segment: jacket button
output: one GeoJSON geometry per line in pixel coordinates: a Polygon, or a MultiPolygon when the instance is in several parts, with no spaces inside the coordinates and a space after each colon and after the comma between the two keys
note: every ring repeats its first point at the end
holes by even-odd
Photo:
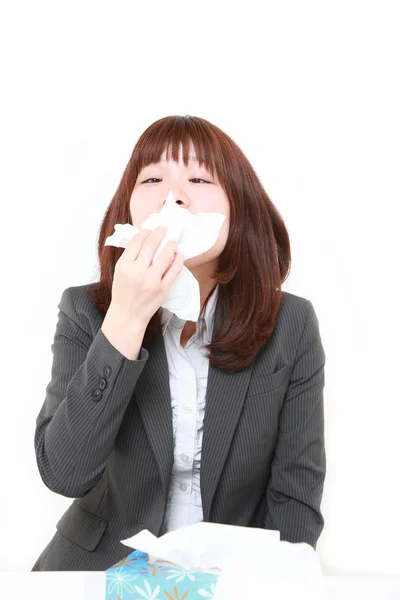
{"type": "Polygon", "coordinates": [[[112,370],[110,366],[105,366],[103,370],[103,374],[105,377],[109,377],[111,374],[112,370]]]}
{"type": "Polygon", "coordinates": [[[103,378],[100,378],[99,387],[100,390],[104,390],[107,385],[107,380],[103,378]]]}
{"type": "Polygon", "coordinates": [[[91,396],[94,401],[98,401],[101,399],[102,395],[102,391],[99,389],[94,389],[96,390],[92,390],[91,396]]]}

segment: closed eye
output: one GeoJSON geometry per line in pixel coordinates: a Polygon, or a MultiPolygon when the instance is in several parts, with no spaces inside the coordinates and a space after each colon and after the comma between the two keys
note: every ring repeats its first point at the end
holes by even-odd
{"type": "MultiPolygon", "coordinates": [[[[162,181],[160,179],[156,178],[150,178],[146,180],[141,183],[146,183],[152,180],[162,181]]],[[[199,178],[193,178],[189,181],[197,180],[200,181],[204,181],[206,183],[211,183],[203,179],[199,178]]]]}

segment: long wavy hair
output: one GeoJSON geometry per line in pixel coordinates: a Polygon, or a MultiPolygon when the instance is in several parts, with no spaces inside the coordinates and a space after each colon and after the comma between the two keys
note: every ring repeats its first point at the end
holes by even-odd
{"type": "MultiPolygon", "coordinates": [[[[124,171],[119,185],[107,209],[100,228],[98,244],[98,253],[100,268],[100,279],[95,285],[91,284],[86,290],[101,312],[105,315],[111,302],[111,294],[115,265],[125,248],[104,245],[106,238],[114,233],[114,223],[132,223],[130,211],[130,198],[139,173],[143,167],[160,160],[163,151],[167,149],[167,159],[172,155],[173,161],[179,161],[179,148],[182,143],[184,165],[188,164],[189,145],[192,140],[200,166],[204,163],[213,176],[216,172],[221,185],[227,195],[230,205],[230,224],[228,238],[224,249],[218,258],[218,267],[212,275],[219,284],[213,339],[210,344],[204,346],[211,366],[231,373],[247,368],[270,338],[274,330],[282,296],[281,285],[288,275],[291,260],[289,236],[284,221],[263,187],[249,161],[233,140],[219,128],[207,120],[189,115],[181,116],[175,115],[161,118],[148,127],[139,138],[124,171]]],[[[161,308],[152,317],[148,324],[142,345],[148,350],[155,335],[161,328],[161,308]]],[[[212,290],[205,300],[199,316],[204,315],[212,290]]]]}

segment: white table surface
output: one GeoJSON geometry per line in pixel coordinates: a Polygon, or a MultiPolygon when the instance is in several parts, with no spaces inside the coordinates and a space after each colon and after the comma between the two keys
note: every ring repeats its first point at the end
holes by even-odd
{"type": "MultiPolygon", "coordinates": [[[[105,572],[50,571],[46,572],[0,572],[0,600],[106,600],[105,572]]],[[[379,577],[325,576],[329,600],[400,600],[400,577],[379,577]]]]}

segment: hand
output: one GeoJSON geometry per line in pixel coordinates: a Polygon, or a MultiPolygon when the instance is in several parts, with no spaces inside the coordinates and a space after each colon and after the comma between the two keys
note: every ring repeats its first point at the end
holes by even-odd
{"type": "Polygon", "coordinates": [[[163,226],[150,231],[145,229],[136,234],[128,244],[115,266],[112,290],[112,298],[109,309],[119,322],[138,329],[145,329],[151,318],[160,307],[171,286],[183,268],[184,259],[176,250],[176,241],[169,240],[158,256],[154,264],[152,262],[155,254],[166,233],[167,228],[163,226]]]}

